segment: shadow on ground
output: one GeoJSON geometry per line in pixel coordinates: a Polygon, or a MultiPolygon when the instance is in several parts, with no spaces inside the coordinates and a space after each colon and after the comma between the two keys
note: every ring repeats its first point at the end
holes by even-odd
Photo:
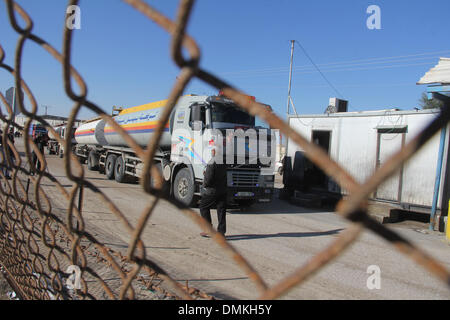
{"type": "Polygon", "coordinates": [[[337,229],[321,232],[293,232],[285,233],[263,234],[253,234],[231,235],[227,235],[226,238],[229,241],[243,240],[247,240],[267,238],[293,238],[314,237],[332,235],[336,234],[345,229],[337,229]]]}

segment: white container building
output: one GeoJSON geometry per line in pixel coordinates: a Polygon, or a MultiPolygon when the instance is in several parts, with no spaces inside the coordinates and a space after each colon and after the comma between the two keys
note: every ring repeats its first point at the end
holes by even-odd
{"type": "MultiPolygon", "coordinates": [[[[334,113],[317,115],[288,116],[288,121],[290,126],[306,138],[320,145],[328,152],[329,156],[349,172],[362,185],[389,157],[412,139],[429,123],[439,114],[440,109],[404,111],[394,110],[334,113]]],[[[438,170],[439,154],[442,134],[438,133],[404,165],[396,174],[379,186],[371,196],[372,200],[391,203],[403,209],[429,213],[435,198],[435,187],[436,181],[440,181],[437,197],[437,212],[446,207],[449,198],[448,177],[448,169],[449,129],[444,132],[444,150],[441,170],[438,170]]],[[[294,185],[305,177],[304,172],[305,166],[295,162],[301,159],[302,149],[289,139],[287,145],[287,153],[293,169],[290,178],[294,185]]],[[[332,192],[347,193],[324,175],[311,182],[313,187],[332,192]]]]}

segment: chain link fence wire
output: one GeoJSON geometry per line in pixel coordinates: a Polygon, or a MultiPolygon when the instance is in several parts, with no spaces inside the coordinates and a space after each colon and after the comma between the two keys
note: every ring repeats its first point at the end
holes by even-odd
{"type": "MultiPolygon", "coordinates": [[[[264,106],[249,99],[247,95],[213,74],[201,69],[201,52],[195,40],[186,31],[195,0],[180,0],[175,22],[171,20],[142,0],[122,0],[171,35],[171,56],[180,70],[154,134],[146,148],[142,148],[110,115],[88,99],[87,84],[71,63],[73,31],[68,28],[63,29],[63,50],[59,52],[43,39],[33,33],[33,21],[15,0],[5,0],[10,23],[18,36],[13,67],[4,63],[5,53],[0,43],[0,71],[13,76],[18,96],[18,108],[27,119],[23,127],[14,122],[13,111],[1,92],[0,100],[7,113],[0,116],[4,124],[2,130],[6,134],[12,128],[23,133],[24,153],[19,152],[7,134],[2,135],[1,168],[11,168],[11,180],[0,169],[0,266],[22,299],[213,299],[207,294],[176,281],[159,265],[148,256],[141,236],[156,206],[161,199],[168,201],[203,230],[211,234],[213,239],[247,276],[258,290],[259,299],[276,299],[303,283],[345,251],[368,228],[450,287],[450,274],[442,264],[406,239],[372,219],[367,213],[367,199],[376,188],[391,175],[449,121],[449,104],[445,105],[440,115],[417,136],[374,173],[364,184],[360,184],[318,146],[310,142],[264,106]],[[348,220],[349,226],[331,244],[274,286],[270,286],[242,255],[194,211],[161,192],[162,178],[159,172],[153,165],[153,159],[164,129],[174,106],[188,84],[194,77],[221,91],[251,115],[258,117],[290,139],[304,150],[308,158],[350,194],[337,205],[336,212],[348,220]],[[61,64],[65,93],[74,103],[68,119],[68,128],[72,128],[81,109],[86,108],[94,112],[125,139],[129,146],[145,164],[139,186],[149,195],[148,205],[142,212],[135,227],[107,195],[85,178],[85,169],[72,151],[72,142],[69,129],[65,138],[61,138],[44,118],[37,115],[37,102],[22,76],[22,58],[26,42],[33,42],[40,46],[61,64]],[[130,238],[125,255],[110,248],[104,240],[100,241],[92,230],[87,229],[82,210],[85,189],[92,191],[119,221],[130,238]],[[28,134],[32,121],[42,124],[64,147],[64,168],[66,177],[73,183],[71,188],[65,187],[58,178],[48,172],[46,158],[28,134]],[[52,208],[52,195],[44,190],[44,182],[51,182],[67,201],[67,207],[62,210],[52,208]],[[67,286],[67,281],[70,277],[69,266],[77,266],[81,272],[80,287],[67,286]],[[34,169],[32,153],[37,155],[41,167],[34,169]],[[25,96],[31,107],[29,111],[24,106],[25,96]],[[190,55],[186,58],[183,54],[183,48],[190,55]],[[78,94],[72,87],[77,84],[78,94]],[[152,297],[148,292],[158,292],[152,297]],[[152,176],[156,182],[152,188],[152,176]],[[159,286],[162,281],[166,287],[159,286]],[[23,20],[19,26],[19,17],[23,20]]],[[[79,0],[70,0],[68,5],[79,5],[79,0]]]]}

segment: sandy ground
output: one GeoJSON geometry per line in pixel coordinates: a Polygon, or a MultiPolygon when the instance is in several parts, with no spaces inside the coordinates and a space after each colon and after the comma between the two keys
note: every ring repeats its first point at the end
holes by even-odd
{"type": "MultiPolygon", "coordinates": [[[[324,212],[298,207],[275,198],[271,204],[257,205],[246,211],[229,210],[227,217],[227,241],[241,253],[260,274],[269,286],[274,285],[297,269],[330,244],[349,224],[333,212],[324,212]]],[[[381,238],[369,232],[364,232],[357,242],[338,258],[300,286],[287,293],[283,298],[291,299],[450,299],[450,290],[433,276],[397,251],[381,238]],[[367,288],[368,268],[373,265],[379,266],[381,273],[381,288],[371,290],[367,288]]],[[[256,286],[225,252],[212,240],[199,237],[200,228],[168,202],[161,201],[148,222],[142,237],[146,247],[148,257],[162,267],[177,281],[200,289],[218,298],[233,299],[254,299],[260,296],[256,286]]],[[[86,190],[83,211],[86,228],[112,249],[126,252],[130,238],[122,224],[109,210],[104,202],[92,191],[86,190]]],[[[86,176],[119,207],[134,227],[152,198],[146,195],[138,184],[121,184],[109,180],[97,172],[89,172],[86,167],[86,176]]],[[[404,224],[388,226],[439,259],[450,270],[450,247],[442,233],[425,233],[426,225],[404,224]]],[[[53,212],[67,208],[67,201],[48,179],[44,179],[41,184],[52,198],[52,208],[53,212]]],[[[49,171],[69,190],[73,183],[66,178],[62,160],[54,156],[48,156],[49,171]]],[[[216,220],[215,212],[212,212],[214,224],[216,220]]]]}

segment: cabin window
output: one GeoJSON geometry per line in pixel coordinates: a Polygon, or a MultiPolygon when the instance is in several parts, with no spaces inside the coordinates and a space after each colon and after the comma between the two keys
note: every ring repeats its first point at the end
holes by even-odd
{"type": "Polygon", "coordinates": [[[392,134],[407,133],[407,126],[378,126],[376,129],[379,134],[392,134]]]}
{"type": "Polygon", "coordinates": [[[201,123],[204,128],[206,116],[205,115],[205,109],[204,105],[195,104],[191,106],[190,123],[190,125],[193,129],[194,123],[199,122],[201,123]]]}

